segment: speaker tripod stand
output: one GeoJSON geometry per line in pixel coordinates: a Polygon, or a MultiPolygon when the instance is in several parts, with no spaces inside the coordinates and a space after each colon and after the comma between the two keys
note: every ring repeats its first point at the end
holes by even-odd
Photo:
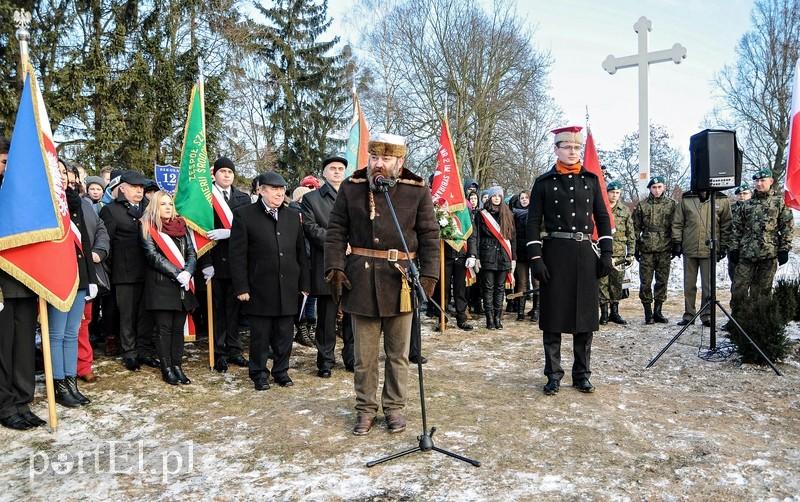
{"type": "Polygon", "coordinates": [[[718,307],[740,332],[759,353],[778,376],[783,376],[779,370],[726,309],[722,305],[716,298],[716,266],[717,262],[716,241],[716,190],[709,190],[710,202],[710,238],[708,242],[710,249],[709,265],[710,283],[710,298],[704,299],[704,303],[691,320],[685,325],[678,332],[656,356],[647,364],[646,368],[651,368],[658,360],[703,313],[708,311],[710,324],[710,336],[709,347],[710,351],[716,351],[716,308],[718,307]]]}

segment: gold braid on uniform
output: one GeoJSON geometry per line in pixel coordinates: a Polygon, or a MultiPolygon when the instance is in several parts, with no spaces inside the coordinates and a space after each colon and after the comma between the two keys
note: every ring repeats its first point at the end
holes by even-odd
{"type": "Polygon", "coordinates": [[[373,193],[370,189],[368,192],[369,206],[369,216],[370,220],[374,220],[376,215],[376,211],[374,198],[373,193]]]}

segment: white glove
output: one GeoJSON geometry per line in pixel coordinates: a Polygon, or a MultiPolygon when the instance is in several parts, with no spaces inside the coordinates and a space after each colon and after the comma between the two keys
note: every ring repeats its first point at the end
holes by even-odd
{"type": "Polygon", "coordinates": [[[177,278],[176,278],[180,285],[184,287],[185,288],[187,288],[192,277],[192,276],[189,272],[184,270],[178,274],[177,278]]]}
{"type": "Polygon", "coordinates": [[[99,290],[98,289],[98,285],[96,284],[89,284],[88,289],[88,294],[86,297],[86,301],[96,298],[97,295],[99,290]]]}
{"type": "Polygon", "coordinates": [[[4,308],[4,305],[1,301],[0,303],[0,310],[1,312],[4,308]]]}
{"type": "Polygon", "coordinates": [[[214,229],[207,232],[207,238],[215,241],[219,240],[230,239],[231,230],[229,229],[214,229]]]}
{"type": "Polygon", "coordinates": [[[468,257],[465,261],[465,268],[471,268],[475,267],[477,261],[475,257],[468,257]]]}
{"type": "Polygon", "coordinates": [[[213,277],[215,272],[214,267],[212,266],[208,266],[204,268],[203,267],[202,271],[204,278],[205,281],[207,281],[213,277]]]}
{"type": "Polygon", "coordinates": [[[191,286],[190,283],[187,282],[186,284],[181,286],[184,290],[189,291],[191,286]]]}
{"type": "Polygon", "coordinates": [[[481,263],[479,259],[476,259],[474,267],[476,273],[478,273],[480,271],[481,267],[481,263]]]}
{"type": "Polygon", "coordinates": [[[511,273],[513,276],[516,268],[516,260],[512,260],[511,271],[511,273]]]}

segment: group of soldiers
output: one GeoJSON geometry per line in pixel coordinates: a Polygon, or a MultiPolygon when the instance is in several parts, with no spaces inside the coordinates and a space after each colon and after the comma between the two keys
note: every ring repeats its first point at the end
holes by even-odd
{"type": "MultiPolygon", "coordinates": [[[[669,322],[661,310],[666,299],[672,258],[683,257],[683,273],[684,312],[677,324],[686,325],[695,319],[698,271],[701,277],[702,305],[711,297],[711,196],[716,197],[715,229],[716,261],[728,258],[728,273],[732,282],[731,308],[735,317],[748,297],[757,297],[770,293],[777,266],[787,263],[792,240],[793,220],[791,210],[785,206],[782,192],[776,190],[772,170],[763,167],[752,176],[753,186],[746,181],[735,189],[735,200],[732,204],[729,197],[718,191],[689,190],[677,201],[665,194],[664,177],[654,176],[648,183],[649,195],[635,206],[632,212],[620,200],[622,185],[616,181],[608,182],[607,189],[615,224],[613,256],[616,267],[609,276],[601,281],[600,292],[601,324],[608,322],[627,324],[619,313],[619,301],[625,296],[622,287],[625,268],[638,261],[640,282],[639,297],[643,306],[645,324],[669,322]]],[[[705,327],[710,325],[710,309],[706,309],[698,316],[705,327]]]]}

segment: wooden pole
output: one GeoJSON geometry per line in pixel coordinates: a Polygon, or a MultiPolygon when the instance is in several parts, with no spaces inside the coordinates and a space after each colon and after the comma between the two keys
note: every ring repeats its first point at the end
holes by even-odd
{"type": "Polygon", "coordinates": [[[207,287],[207,304],[208,334],[209,360],[210,368],[213,369],[215,365],[214,340],[214,328],[213,309],[212,286],[212,278],[209,278],[206,283],[207,287]]]}
{"type": "Polygon", "coordinates": [[[440,251],[439,255],[440,273],[440,278],[439,282],[440,290],[440,330],[443,334],[446,328],[445,312],[446,308],[445,301],[445,290],[446,286],[445,275],[445,264],[444,251],[445,241],[440,239],[440,251]]]}
{"type": "Polygon", "coordinates": [[[56,413],[51,352],[49,334],[49,325],[47,304],[41,296],[39,298],[39,312],[41,329],[42,349],[44,363],[46,394],[48,405],[48,420],[51,432],[54,433],[58,426],[56,413]]]}

